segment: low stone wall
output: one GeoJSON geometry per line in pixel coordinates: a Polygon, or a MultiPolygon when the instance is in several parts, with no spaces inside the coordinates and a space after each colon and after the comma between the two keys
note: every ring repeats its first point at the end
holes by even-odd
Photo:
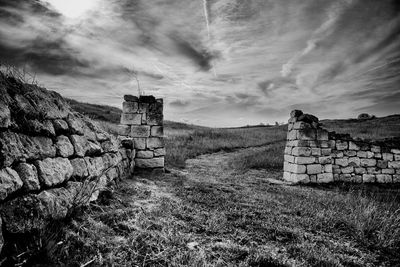
{"type": "Polygon", "coordinates": [[[123,111],[121,118],[121,134],[133,138],[136,150],[135,161],[135,170],[157,170],[164,171],[164,162],[165,150],[163,136],[163,100],[154,98],[153,96],[142,96],[138,97],[130,95],[124,95],[123,111]]]}
{"type": "Polygon", "coordinates": [[[126,137],[116,137],[105,132],[84,116],[73,112],[63,98],[58,94],[32,85],[24,84],[13,78],[6,77],[0,73],[0,227],[0,251],[4,243],[2,232],[9,235],[26,233],[44,227],[46,221],[63,218],[75,207],[96,199],[100,190],[116,179],[126,177],[132,173],[135,153],[133,139],[126,137]]]}
{"type": "Polygon", "coordinates": [[[329,132],[320,126],[318,119],[314,116],[296,110],[291,112],[291,117],[288,123],[288,132],[284,160],[284,180],[294,183],[326,183],[336,181],[359,183],[400,183],[400,140],[396,139],[377,141],[370,141],[351,138],[349,134],[337,134],[334,132],[329,132]]]}

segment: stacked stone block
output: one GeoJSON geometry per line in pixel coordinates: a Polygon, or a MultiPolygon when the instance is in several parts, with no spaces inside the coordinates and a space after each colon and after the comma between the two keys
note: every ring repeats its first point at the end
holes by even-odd
{"type": "Polygon", "coordinates": [[[163,136],[163,99],[156,99],[152,96],[143,96],[137,97],[129,95],[124,95],[123,112],[121,116],[121,134],[128,136],[133,138],[136,150],[135,161],[135,168],[139,170],[159,170],[164,171],[164,164],[165,150],[163,136]]]}
{"type": "Polygon", "coordinates": [[[348,134],[337,134],[334,132],[329,132],[321,127],[317,117],[296,110],[291,112],[291,117],[288,123],[288,132],[284,160],[284,180],[294,183],[325,183],[334,181],[338,181],[358,183],[400,183],[400,142],[393,139],[376,142],[352,139],[348,134]]]}
{"type": "Polygon", "coordinates": [[[95,200],[101,190],[118,178],[128,177],[132,172],[132,164],[135,152],[132,138],[122,137],[118,138],[105,132],[89,119],[77,113],[73,112],[63,98],[56,93],[34,86],[24,84],[16,80],[10,80],[0,74],[0,224],[2,228],[0,232],[0,251],[3,245],[2,231],[11,234],[22,234],[44,227],[47,220],[64,218],[72,207],[95,200]]]}

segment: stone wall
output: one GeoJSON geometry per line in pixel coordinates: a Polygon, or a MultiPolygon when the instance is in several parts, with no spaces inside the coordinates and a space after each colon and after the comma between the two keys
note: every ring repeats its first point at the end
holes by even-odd
{"type": "Polygon", "coordinates": [[[164,171],[164,162],[165,150],[163,136],[163,99],[156,99],[152,96],[142,96],[138,97],[129,95],[124,95],[123,112],[121,116],[121,134],[133,138],[136,150],[135,161],[135,170],[157,170],[164,171]]]}
{"type": "Polygon", "coordinates": [[[400,183],[400,140],[396,139],[390,139],[379,141],[370,141],[352,138],[347,134],[337,134],[334,132],[329,132],[321,126],[317,117],[296,110],[291,112],[291,116],[288,123],[288,131],[284,159],[284,180],[294,183],[326,183],[336,181],[359,183],[400,183]]]}
{"type": "Polygon", "coordinates": [[[103,131],[93,122],[82,115],[73,112],[63,98],[58,94],[33,85],[25,84],[13,78],[6,77],[0,73],[0,227],[0,250],[7,241],[3,239],[3,234],[9,236],[27,233],[44,227],[46,221],[62,219],[75,207],[96,199],[100,190],[117,179],[129,176],[132,172],[135,152],[132,138],[113,136],[103,131]]]}

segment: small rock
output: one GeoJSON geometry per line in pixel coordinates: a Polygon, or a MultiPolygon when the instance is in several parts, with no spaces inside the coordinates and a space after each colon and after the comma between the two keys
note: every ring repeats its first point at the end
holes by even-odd
{"type": "Polygon", "coordinates": [[[23,188],[27,191],[32,191],[39,190],[40,188],[40,184],[36,167],[34,165],[25,163],[21,163],[17,165],[16,170],[19,176],[23,182],[23,188]]]}
{"type": "Polygon", "coordinates": [[[6,167],[8,168],[1,169],[0,172],[0,200],[4,200],[7,196],[21,188],[23,185],[23,183],[19,176],[17,172],[16,173],[13,169],[6,167]]]}
{"type": "Polygon", "coordinates": [[[74,147],[71,143],[68,137],[64,136],[59,136],[58,135],[56,144],[57,156],[61,156],[62,157],[67,158],[73,155],[74,153],[74,147]]]}
{"type": "Polygon", "coordinates": [[[199,245],[199,243],[197,242],[189,242],[187,245],[188,249],[192,250],[196,249],[199,245]]]}

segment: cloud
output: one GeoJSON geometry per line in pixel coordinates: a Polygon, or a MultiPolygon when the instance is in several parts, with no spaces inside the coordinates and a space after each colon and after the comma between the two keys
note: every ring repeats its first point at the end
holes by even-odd
{"type": "Polygon", "coordinates": [[[168,104],[175,107],[186,107],[191,103],[188,101],[179,100],[175,100],[173,101],[172,101],[168,104]]]}

